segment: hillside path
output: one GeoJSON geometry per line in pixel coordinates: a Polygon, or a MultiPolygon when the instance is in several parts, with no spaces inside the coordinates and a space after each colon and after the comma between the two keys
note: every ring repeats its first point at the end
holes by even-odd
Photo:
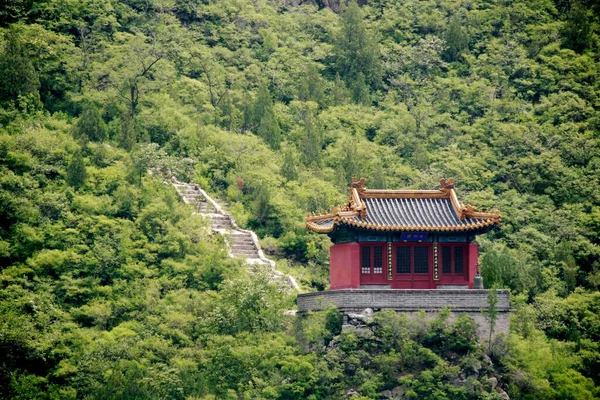
{"type": "Polygon", "coordinates": [[[285,284],[295,291],[299,291],[299,287],[293,276],[284,273],[276,269],[276,262],[265,257],[255,233],[238,227],[233,217],[227,212],[198,185],[191,183],[185,183],[173,180],[173,184],[183,201],[194,206],[196,214],[200,214],[210,219],[212,230],[225,236],[230,257],[240,257],[245,258],[247,263],[253,265],[264,265],[270,267],[275,280],[285,284]]]}

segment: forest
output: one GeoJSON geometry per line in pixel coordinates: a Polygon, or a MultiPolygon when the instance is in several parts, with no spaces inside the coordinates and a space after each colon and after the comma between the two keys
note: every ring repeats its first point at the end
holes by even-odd
{"type": "Polygon", "coordinates": [[[14,0],[0,3],[0,398],[13,399],[489,399],[600,399],[600,3],[591,0],[327,0],[14,0]],[[449,321],[448,313],[412,320],[390,312],[378,313],[365,331],[343,330],[338,310],[293,317],[283,311],[295,309],[295,295],[281,290],[263,270],[249,272],[243,260],[228,258],[224,238],[210,233],[209,223],[183,202],[161,173],[196,183],[227,206],[239,225],[256,232],[266,253],[307,292],[328,289],[329,238],[304,230],[306,212],[319,212],[346,201],[351,177],[365,177],[369,188],[436,189],[441,178],[453,177],[461,201],[502,211],[502,227],[479,237],[481,270],[486,288],[510,288],[513,313],[510,335],[479,344],[470,318],[449,321]]]}

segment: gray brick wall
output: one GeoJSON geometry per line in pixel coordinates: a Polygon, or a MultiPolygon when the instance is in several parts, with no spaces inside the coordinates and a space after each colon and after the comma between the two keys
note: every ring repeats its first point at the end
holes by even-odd
{"type": "MultiPolygon", "coordinates": [[[[432,317],[445,307],[451,307],[451,319],[463,314],[469,314],[479,325],[478,332],[482,340],[487,340],[489,333],[489,325],[481,311],[488,307],[487,296],[488,290],[459,290],[447,289],[425,290],[404,290],[378,289],[372,290],[349,289],[299,294],[297,301],[299,312],[318,311],[334,306],[343,312],[359,312],[367,308],[376,310],[390,309],[411,315],[416,312],[423,310],[432,317]]],[[[498,302],[496,306],[499,314],[493,336],[500,332],[508,335],[510,324],[509,290],[497,290],[498,302]]]]}

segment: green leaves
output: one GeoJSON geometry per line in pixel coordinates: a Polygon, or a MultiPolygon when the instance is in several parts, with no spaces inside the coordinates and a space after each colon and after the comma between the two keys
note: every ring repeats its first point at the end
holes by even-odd
{"type": "Polygon", "coordinates": [[[347,200],[346,188],[352,176],[365,177],[370,188],[436,188],[440,177],[455,176],[461,200],[503,211],[503,228],[478,239],[482,245],[481,269],[487,286],[505,286],[529,303],[517,331],[528,338],[511,338],[515,357],[503,372],[499,385],[518,398],[590,397],[594,387],[579,371],[599,382],[596,288],[600,287],[599,257],[600,155],[598,151],[600,70],[598,60],[598,7],[593,1],[431,2],[414,0],[351,2],[337,14],[327,7],[271,2],[164,0],[114,2],[61,0],[13,3],[0,12],[0,311],[5,324],[1,326],[0,397],[113,398],[337,398],[354,388],[363,396],[377,397],[384,389],[408,398],[498,398],[491,382],[482,377],[493,369],[476,352],[471,321],[463,319],[449,325],[442,317],[420,330],[399,315],[383,312],[377,317],[376,338],[344,332],[337,345],[324,348],[325,339],[339,334],[338,314],[316,318],[296,344],[280,311],[294,306],[263,277],[244,277],[241,263],[227,259],[225,242],[209,233],[207,222],[193,215],[162,181],[170,172],[227,200],[239,224],[254,228],[281,265],[300,276],[304,287],[327,288],[329,238],[304,232],[303,219],[307,210],[320,212],[347,200]],[[548,342],[535,326],[560,342],[548,342]]]}
{"type": "Polygon", "coordinates": [[[335,69],[350,88],[356,85],[354,99],[359,103],[364,101],[364,85],[366,84],[376,89],[380,83],[381,73],[379,46],[375,35],[366,28],[363,12],[355,1],[350,1],[341,14],[341,28],[334,40],[334,61],[335,69]]]}
{"type": "Polygon", "coordinates": [[[78,190],[82,185],[83,186],[87,178],[87,173],[81,151],[78,151],[74,156],[67,168],[67,174],[66,179],[68,184],[78,190]]]}

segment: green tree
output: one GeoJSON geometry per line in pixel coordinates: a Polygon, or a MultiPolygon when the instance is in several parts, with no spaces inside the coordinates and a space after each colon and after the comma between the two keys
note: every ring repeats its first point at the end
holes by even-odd
{"type": "Polygon", "coordinates": [[[298,178],[297,161],[295,157],[295,153],[292,147],[288,147],[285,152],[283,161],[281,169],[281,175],[288,181],[293,180],[297,180],[298,178]]]}
{"type": "Polygon", "coordinates": [[[90,103],[85,105],[81,114],[74,127],[74,136],[79,139],[84,141],[101,142],[107,139],[107,127],[101,115],[99,108],[95,105],[90,103]]]}
{"type": "Polygon", "coordinates": [[[214,310],[212,318],[215,320],[218,331],[228,334],[236,334],[243,331],[258,332],[267,332],[276,330],[281,327],[283,320],[281,311],[285,300],[278,293],[278,287],[272,281],[269,268],[258,268],[250,279],[241,278],[228,280],[223,283],[220,293],[222,298],[214,310]]]}
{"type": "Polygon", "coordinates": [[[468,48],[469,39],[468,35],[464,31],[459,16],[455,16],[450,19],[448,27],[444,35],[445,47],[443,54],[445,60],[450,62],[455,61],[461,61],[461,53],[468,48]]]}
{"type": "Polygon", "coordinates": [[[84,159],[81,151],[77,151],[71,160],[67,168],[67,174],[66,178],[69,185],[77,189],[81,187],[85,182],[87,178],[87,172],[85,166],[84,159]]]}
{"type": "Polygon", "coordinates": [[[256,98],[251,106],[247,103],[244,113],[244,127],[253,131],[260,137],[273,149],[279,149],[281,141],[281,129],[275,113],[273,99],[270,91],[266,84],[262,84],[259,90],[256,98]]]}
{"type": "Polygon", "coordinates": [[[339,73],[336,73],[336,76],[331,94],[333,106],[337,106],[346,104],[350,97],[350,95],[344,81],[340,77],[339,73]]]}
{"type": "Polygon", "coordinates": [[[131,175],[133,181],[140,185],[143,177],[145,175],[154,168],[158,168],[159,169],[165,166],[167,157],[164,151],[155,143],[138,144],[136,148],[130,155],[131,165],[130,177],[131,175]]]}
{"type": "Polygon", "coordinates": [[[98,82],[93,88],[100,89],[99,85],[108,85],[116,99],[126,105],[130,118],[135,122],[140,106],[145,95],[151,92],[158,92],[170,82],[174,73],[172,64],[169,59],[177,49],[170,37],[166,27],[160,25],[154,28],[154,34],[149,37],[139,32],[134,35],[129,33],[120,32],[115,35],[115,40],[107,46],[103,53],[105,60],[99,60],[95,64],[94,73],[98,82]]]}
{"type": "Polygon", "coordinates": [[[280,148],[281,142],[281,129],[273,108],[271,107],[266,109],[257,129],[257,135],[263,139],[272,149],[276,150],[280,148]]]}
{"type": "Polygon", "coordinates": [[[137,131],[135,121],[128,115],[124,115],[119,119],[115,120],[116,130],[116,138],[119,145],[126,150],[131,151],[134,147],[136,143],[137,139],[137,131]]]}
{"type": "Polygon", "coordinates": [[[323,143],[323,128],[318,118],[315,114],[315,111],[311,109],[306,109],[303,113],[302,117],[304,124],[303,128],[302,149],[303,160],[306,165],[312,165],[319,166],[321,162],[321,155],[323,143]]]}
{"type": "Polygon", "coordinates": [[[488,353],[490,353],[492,348],[492,338],[495,328],[496,324],[499,314],[497,307],[498,300],[496,288],[488,289],[487,299],[488,305],[487,309],[481,311],[488,322],[489,333],[488,344],[488,353]]]}
{"type": "Polygon", "coordinates": [[[28,55],[16,28],[12,27],[5,32],[3,40],[0,46],[0,88],[0,103],[12,102],[18,104],[28,98],[36,104],[40,103],[39,89],[40,85],[38,74],[35,70],[30,55],[28,55]]]}
{"type": "Polygon", "coordinates": [[[378,42],[374,34],[369,32],[364,21],[364,15],[362,11],[355,0],[351,0],[345,8],[341,16],[341,21],[342,25],[340,30],[336,35],[334,41],[334,67],[349,87],[359,78],[359,74],[363,73],[363,80],[369,85],[374,88],[378,87],[381,81],[381,70],[380,60],[381,56],[378,42]]]}
{"type": "Polygon", "coordinates": [[[298,90],[298,99],[302,101],[314,101],[323,107],[325,98],[324,91],[324,81],[316,65],[311,63],[307,68],[305,73],[300,80],[300,86],[298,90]]]}
{"type": "Polygon", "coordinates": [[[582,0],[574,0],[568,13],[566,22],[564,28],[565,44],[570,48],[580,53],[587,49],[591,46],[593,35],[593,15],[591,10],[586,6],[582,0]]]}
{"type": "Polygon", "coordinates": [[[370,100],[369,88],[368,87],[363,73],[359,72],[354,80],[350,84],[350,90],[352,94],[352,99],[356,104],[365,105],[369,105],[371,101],[370,100]]]}

